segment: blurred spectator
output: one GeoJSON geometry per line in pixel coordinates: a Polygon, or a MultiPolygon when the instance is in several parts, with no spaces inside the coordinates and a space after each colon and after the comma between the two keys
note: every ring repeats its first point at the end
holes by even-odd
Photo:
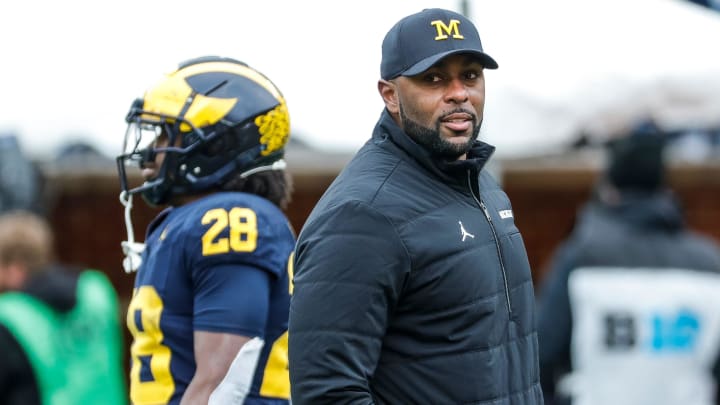
{"type": "Polygon", "coordinates": [[[694,233],[686,227],[680,207],[666,183],[665,163],[663,158],[665,139],[653,125],[647,125],[609,144],[609,163],[594,191],[593,197],[581,212],[572,234],[558,249],[539,289],[538,328],[541,376],[547,404],[619,405],[712,404],[717,396],[717,382],[720,378],[718,357],[720,332],[720,248],[710,239],[694,233]]]}
{"type": "Polygon", "coordinates": [[[42,212],[40,199],[41,191],[41,185],[39,172],[34,164],[28,157],[24,155],[16,136],[9,134],[0,134],[0,212],[17,209],[23,209],[38,212],[42,212]]]}
{"type": "Polygon", "coordinates": [[[104,155],[100,150],[90,143],[80,140],[66,142],[59,149],[53,161],[56,167],[67,168],[76,168],[82,170],[86,170],[92,168],[98,168],[109,167],[114,168],[115,164],[114,160],[104,155]]]}
{"type": "Polygon", "coordinates": [[[0,214],[0,360],[0,405],[54,405],[99,404],[119,405],[127,403],[121,350],[122,338],[117,297],[112,285],[102,273],[91,270],[77,272],[53,262],[53,236],[48,223],[41,217],[26,211],[13,211],[0,214]]]}

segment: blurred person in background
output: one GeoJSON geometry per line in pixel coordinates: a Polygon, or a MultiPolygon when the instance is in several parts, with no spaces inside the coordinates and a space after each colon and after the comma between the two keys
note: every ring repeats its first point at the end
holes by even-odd
{"type": "Polygon", "coordinates": [[[134,339],[131,348],[130,394],[133,404],[288,404],[290,394],[288,368],[287,329],[290,294],[290,260],[296,239],[284,211],[291,197],[292,183],[283,158],[291,127],[285,98],[271,80],[243,62],[224,57],[208,56],[185,61],[136,100],[128,113],[125,152],[117,158],[129,236],[123,245],[127,256],[124,264],[127,272],[137,270],[133,296],[128,309],[127,325],[134,339]],[[135,242],[129,218],[133,195],[139,195],[151,206],[167,206],[149,225],[144,244],[135,242]],[[140,166],[145,182],[130,189],[125,164],[140,166]]]}
{"type": "Polygon", "coordinates": [[[0,212],[22,209],[31,211],[41,214],[43,210],[43,206],[41,198],[43,190],[43,179],[37,166],[23,151],[17,136],[13,134],[0,134],[0,212]]]}
{"type": "Polygon", "coordinates": [[[122,405],[127,403],[121,348],[122,333],[116,292],[105,275],[95,270],[80,270],[54,263],[53,234],[45,218],[31,212],[13,210],[0,215],[0,360],[0,405],[61,405],[94,404],[122,405]]]}
{"type": "Polygon", "coordinates": [[[609,145],[608,163],[594,191],[593,197],[582,210],[570,237],[559,246],[538,292],[539,303],[538,324],[541,376],[547,404],[620,405],[715,404],[719,379],[720,323],[720,249],[714,241],[687,229],[680,206],[666,182],[665,137],[652,123],[645,123],[625,137],[612,141],[609,145]]]}

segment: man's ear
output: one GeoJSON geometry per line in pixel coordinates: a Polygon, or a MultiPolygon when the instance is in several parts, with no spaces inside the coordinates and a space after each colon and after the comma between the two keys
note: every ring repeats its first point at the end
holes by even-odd
{"type": "Polygon", "coordinates": [[[382,79],[378,81],[378,90],[384,102],[387,109],[391,114],[395,114],[399,113],[399,110],[397,97],[396,84],[390,81],[382,80],[382,79]]]}

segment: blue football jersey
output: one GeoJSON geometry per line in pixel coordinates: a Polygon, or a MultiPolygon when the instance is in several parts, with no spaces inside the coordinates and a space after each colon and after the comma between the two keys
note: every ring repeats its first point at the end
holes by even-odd
{"type": "Polygon", "coordinates": [[[196,368],[193,347],[193,331],[205,331],[261,337],[265,342],[246,404],[286,404],[290,394],[287,358],[287,331],[290,294],[291,257],[295,241],[295,234],[283,212],[267,200],[251,194],[223,191],[181,206],[166,209],[148,227],[145,250],[136,277],[133,295],[127,314],[127,325],[133,336],[131,350],[130,397],[134,404],[178,404],[193,376],[196,368]]]}

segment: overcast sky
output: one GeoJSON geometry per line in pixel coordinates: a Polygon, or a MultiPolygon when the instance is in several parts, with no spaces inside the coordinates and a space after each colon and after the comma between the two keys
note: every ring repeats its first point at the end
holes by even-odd
{"type": "MultiPolygon", "coordinates": [[[[318,148],[354,150],[368,138],[383,105],[375,87],[379,74],[381,40],[389,28],[401,17],[430,6],[460,10],[461,0],[361,0],[357,1],[321,0],[126,0],[109,2],[92,0],[22,0],[2,2],[0,32],[0,131],[20,134],[22,146],[34,155],[52,155],[60,144],[78,138],[91,142],[111,157],[118,154],[125,128],[124,118],[133,99],[181,61],[197,56],[214,54],[238,58],[268,75],[284,93],[289,106],[293,131],[318,148]]],[[[720,36],[720,14],[708,17],[695,10],[679,12],[671,0],[517,0],[468,0],[486,50],[500,63],[500,69],[486,74],[488,96],[483,134],[499,147],[499,153],[515,150],[536,150],[538,142],[576,130],[574,119],[597,107],[586,101],[592,97],[616,106],[608,95],[623,91],[646,92],[641,86],[634,88],[627,83],[654,80],[679,73],[700,79],[701,88],[712,89],[700,74],[708,70],[720,79],[717,40],[720,36]],[[542,129],[546,120],[556,125],[542,129]],[[569,111],[584,106],[587,110],[569,111]]]]}
{"type": "Polygon", "coordinates": [[[20,133],[23,146],[35,153],[50,153],[69,137],[84,137],[112,156],[119,152],[125,127],[124,117],[132,101],[163,74],[170,71],[182,60],[211,54],[235,57],[266,73],[283,92],[288,102],[293,129],[306,135],[308,141],[329,148],[353,148],[368,136],[383,106],[375,88],[379,73],[380,45],[385,32],[400,17],[429,6],[459,9],[459,0],[363,0],[359,1],[235,0],[125,0],[112,2],[88,0],[23,0],[3,2],[0,7],[3,22],[0,26],[2,68],[0,74],[0,131],[20,133]]]}

